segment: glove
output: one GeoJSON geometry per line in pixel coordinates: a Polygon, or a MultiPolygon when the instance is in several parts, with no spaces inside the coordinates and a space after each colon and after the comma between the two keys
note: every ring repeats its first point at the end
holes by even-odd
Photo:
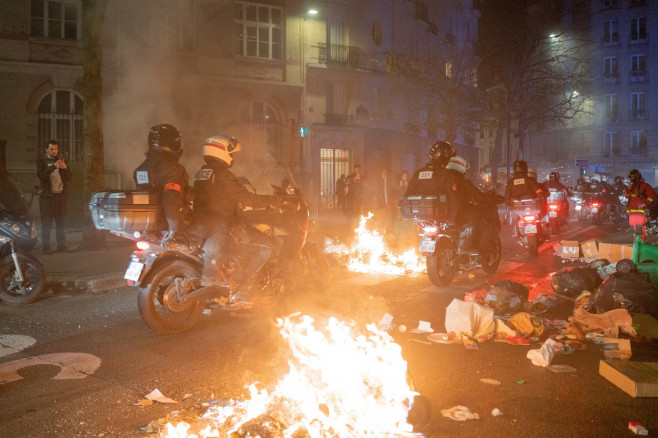
{"type": "Polygon", "coordinates": [[[182,245],[189,246],[189,237],[184,233],[171,230],[164,233],[163,238],[161,242],[161,246],[165,247],[177,244],[182,245]]]}

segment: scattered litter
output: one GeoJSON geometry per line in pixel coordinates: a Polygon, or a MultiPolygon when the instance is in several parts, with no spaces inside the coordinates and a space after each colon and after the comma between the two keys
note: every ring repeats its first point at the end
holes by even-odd
{"type": "Polygon", "coordinates": [[[519,312],[507,320],[507,325],[521,334],[529,337],[532,336],[541,336],[544,331],[544,323],[541,317],[533,316],[526,312],[519,312]]]}
{"type": "Polygon", "coordinates": [[[156,389],[152,391],[152,392],[145,396],[145,398],[152,401],[156,401],[162,403],[178,403],[178,402],[163,395],[159,390],[160,389],[156,389]]]}
{"type": "Polygon", "coordinates": [[[648,436],[648,430],[638,422],[629,422],[627,427],[637,435],[644,436],[648,436]]]}
{"type": "Polygon", "coordinates": [[[631,348],[630,339],[607,338],[607,337],[603,339],[603,351],[605,359],[630,359],[632,355],[631,348]]]}
{"type": "Polygon", "coordinates": [[[503,414],[498,408],[494,408],[491,413],[493,417],[503,416],[503,414]]]}
{"type": "Polygon", "coordinates": [[[527,351],[527,358],[531,360],[534,365],[538,366],[547,367],[551,362],[553,358],[554,354],[554,350],[557,342],[549,337],[544,343],[540,349],[535,349],[527,351]]]}
{"type": "Polygon", "coordinates": [[[441,414],[445,417],[447,417],[456,421],[478,420],[480,416],[476,413],[472,413],[468,407],[462,406],[455,406],[448,409],[442,409],[441,414]]]}
{"type": "Polygon", "coordinates": [[[505,340],[508,344],[515,345],[530,345],[530,339],[527,338],[521,335],[517,335],[513,336],[508,336],[505,340]]]}
{"type": "Polygon", "coordinates": [[[431,327],[431,326],[430,322],[419,320],[419,324],[417,329],[411,330],[411,332],[416,333],[433,333],[434,331],[431,327]]]}
{"type": "Polygon", "coordinates": [[[577,369],[569,365],[563,364],[557,364],[555,365],[549,365],[547,368],[552,371],[556,373],[560,373],[573,372],[577,371],[577,369]]]}
{"type": "Polygon", "coordinates": [[[521,379],[517,381],[517,384],[524,384],[525,382],[525,380],[521,379]]]}
{"type": "Polygon", "coordinates": [[[402,333],[406,332],[407,328],[406,325],[402,324],[398,327],[399,332],[402,333]]]}
{"type": "Polygon", "coordinates": [[[153,401],[148,399],[143,399],[141,400],[140,400],[136,403],[132,404],[135,406],[151,406],[153,403],[153,401]]]}
{"type": "Polygon", "coordinates": [[[433,343],[431,342],[425,341],[413,338],[411,338],[407,340],[411,342],[417,342],[419,343],[431,345],[433,343]]]}
{"type": "Polygon", "coordinates": [[[487,384],[494,385],[500,385],[501,383],[499,380],[486,378],[482,378],[481,377],[480,382],[487,384]]]}
{"type": "Polygon", "coordinates": [[[463,343],[466,349],[475,350],[476,350],[479,348],[476,342],[472,340],[468,339],[464,339],[463,343]]]}
{"type": "Polygon", "coordinates": [[[494,311],[479,305],[474,302],[465,302],[457,299],[453,299],[446,309],[445,322],[445,326],[448,333],[453,332],[457,335],[461,335],[473,339],[477,339],[481,341],[490,339],[494,336],[495,324],[493,317],[494,311]]]}
{"type": "Polygon", "coordinates": [[[393,316],[387,313],[385,313],[378,323],[377,326],[380,330],[386,331],[390,330],[395,326],[392,324],[393,318],[393,316]]]}
{"type": "Polygon", "coordinates": [[[445,344],[452,343],[462,343],[462,339],[454,336],[454,333],[450,334],[444,333],[434,333],[427,336],[427,339],[435,343],[441,343],[445,344]]]}

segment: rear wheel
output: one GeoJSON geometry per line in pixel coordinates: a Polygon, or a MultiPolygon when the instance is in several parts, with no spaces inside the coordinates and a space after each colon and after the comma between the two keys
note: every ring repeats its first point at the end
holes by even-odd
{"type": "Polygon", "coordinates": [[[427,273],[430,280],[435,286],[447,286],[453,279],[456,273],[456,266],[453,265],[453,252],[450,250],[445,248],[443,249],[438,249],[427,258],[426,263],[427,273]]]}
{"type": "Polygon", "coordinates": [[[148,287],[140,290],[138,296],[138,305],[139,313],[150,328],[161,334],[177,334],[187,331],[195,325],[201,315],[201,306],[199,301],[193,300],[183,303],[180,299],[183,294],[192,290],[191,283],[199,280],[200,274],[195,267],[186,262],[178,261],[167,266],[156,274],[148,287]]]}
{"type": "Polygon", "coordinates": [[[527,240],[527,243],[529,254],[533,256],[537,256],[538,255],[538,251],[539,241],[538,235],[533,235],[531,236],[526,236],[527,240]]]}
{"type": "Polygon", "coordinates": [[[501,244],[499,236],[496,236],[489,245],[487,249],[486,253],[483,258],[482,265],[483,269],[488,273],[491,274],[495,273],[499,266],[501,259],[501,244]]]}
{"type": "Polygon", "coordinates": [[[603,224],[604,220],[604,212],[602,211],[598,211],[598,212],[594,214],[593,218],[594,224],[599,225],[603,224]]]}
{"type": "Polygon", "coordinates": [[[559,234],[560,230],[560,224],[558,220],[558,218],[550,218],[550,225],[551,233],[555,235],[559,234]]]}
{"type": "Polygon", "coordinates": [[[9,303],[29,303],[34,302],[45,289],[47,281],[43,265],[35,258],[29,255],[18,253],[17,255],[23,278],[22,282],[18,281],[16,267],[13,259],[11,255],[6,256],[0,263],[0,300],[9,303]]]}

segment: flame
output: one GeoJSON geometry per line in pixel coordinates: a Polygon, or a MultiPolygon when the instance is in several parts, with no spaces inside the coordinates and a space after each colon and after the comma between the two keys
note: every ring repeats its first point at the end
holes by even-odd
{"type": "Polygon", "coordinates": [[[349,260],[347,266],[348,270],[356,272],[400,275],[421,274],[425,272],[425,262],[423,257],[414,249],[409,249],[400,255],[394,253],[387,247],[381,234],[374,230],[368,230],[366,226],[368,222],[373,217],[373,213],[368,213],[368,216],[361,216],[359,228],[355,229],[356,237],[351,246],[349,256],[349,260]]]}
{"type": "Polygon", "coordinates": [[[407,366],[401,354],[401,347],[387,334],[372,324],[366,325],[366,333],[360,333],[355,323],[348,324],[330,317],[325,331],[315,330],[313,317],[297,314],[290,317],[278,319],[277,324],[292,353],[289,363],[290,369],[271,392],[260,390],[253,383],[249,388],[251,399],[242,401],[230,401],[224,406],[211,406],[200,420],[206,427],[195,434],[188,434],[191,427],[188,423],[167,424],[165,436],[169,438],[190,437],[221,437],[244,436],[255,437],[253,428],[254,420],[258,420],[260,429],[268,436],[272,436],[268,431],[278,430],[283,437],[306,436],[313,438],[339,437],[343,438],[374,437],[423,436],[412,432],[413,427],[406,422],[411,403],[417,393],[411,390],[407,378],[407,366]],[[247,428],[251,433],[245,434],[247,428]]]}

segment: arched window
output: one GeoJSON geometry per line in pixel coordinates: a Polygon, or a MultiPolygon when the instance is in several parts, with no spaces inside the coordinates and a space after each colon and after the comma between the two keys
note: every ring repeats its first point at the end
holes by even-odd
{"type": "Polygon", "coordinates": [[[31,19],[30,34],[34,37],[42,37],[56,39],[77,40],[81,40],[81,9],[79,0],[31,0],[31,19]]]}
{"type": "Polygon", "coordinates": [[[39,156],[44,153],[48,140],[53,139],[58,140],[60,153],[65,155],[68,160],[77,161],[82,160],[83,144],[83,102],[81,97],[74,92],[67,90],[54,90],[43,97],[38,106],[38,121],[37,152],[39,156]]]}

